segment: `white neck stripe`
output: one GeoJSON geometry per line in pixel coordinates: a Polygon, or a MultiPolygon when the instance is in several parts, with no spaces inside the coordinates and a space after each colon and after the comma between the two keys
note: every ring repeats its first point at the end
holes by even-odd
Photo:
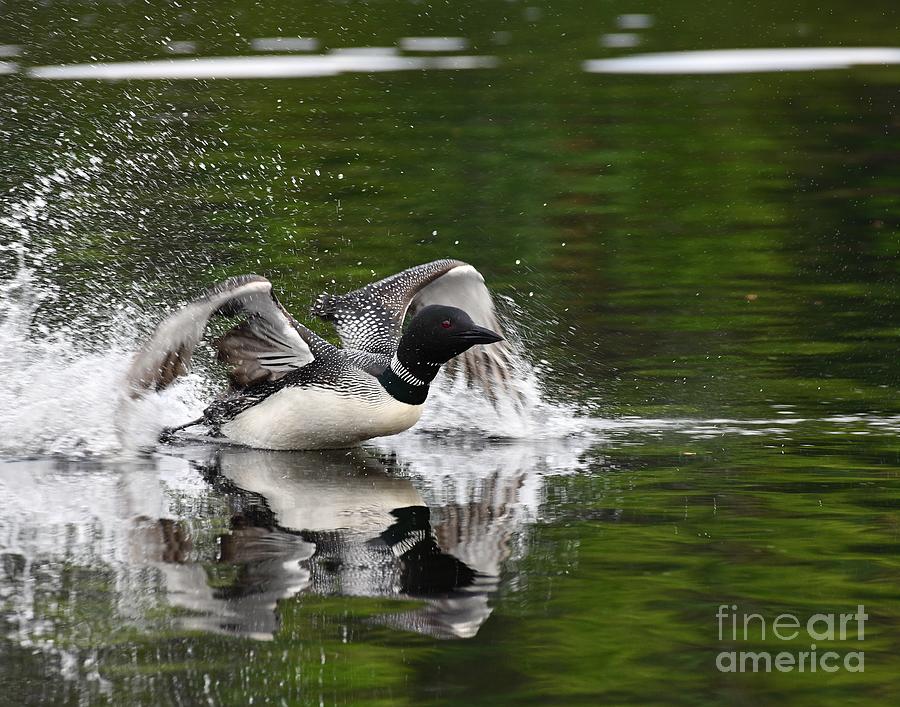
{"type": "Polygon", "coordinates": [[[408,371],[403,365],[395,353],[389,366],[395,375],[407,384],[415,386],[424,386],[428,384],[421,380],[408,371]]]}

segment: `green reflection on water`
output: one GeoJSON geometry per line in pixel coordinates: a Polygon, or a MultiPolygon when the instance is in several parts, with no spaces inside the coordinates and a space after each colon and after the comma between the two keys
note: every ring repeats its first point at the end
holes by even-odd
{"type": "MultiPolygon", "coordinates": [[[[15,11],[3,41],[27,44],[26,64],[158,57],[164,36],[199,41],[203,55],[245,53],[247,36],[317,36],[325,47],[392,44],[402,35],[443,34],[469,37],[474,53],[500,56],[498,70],[223,82],[41,83],[3,76],[4,205],[19,197],[5,192],[58,165],[68,168],[102,156],[102,166],[51,211],[65,221],[36,226],[36,240],[58,246],[56,279],[71,294],[64,318],[130,297],[149,307],[176,299],[221,276],[253,270],[271,277],[298,314],[321,289],[342,289],[432,258],[452,255],[475,263],[497,290],[516,299],[530,350],[549,362],[548,390],[597,414],[676,418],[772,419],[782,404],[809,423],[756,436],[629,435],[586,452],[587,473],[547,478],[539,522],[526,525],[528,552],[505,567],[493,614],[472,640],[440,641],[385,627],[374,619],[410,608],[404,600],[298,595],[278,603],[279,629],[270,643],[184,630],[175,619],[183,611],[153,604],[133,627],[112,625],[121,592],[105,569],[90,563],[63,568],[62,590],[36,600],[35,611],[55,627],[54,641],[80,657],[72,680],[60,679],[52,658],[12,639],[0,645],[0,680],[17,702],[244,702],[373,704],[472,703],[890,703],[896,690],[898,446],[891,432],[821,421],[835,414],[896,414],[898,305],[896,68],[760,76],[620,77],[580,74],[580,61],[611,54],[596,43],[620,12],[643,10],[656,18],[642,51],[750,46],[886,45],[897,43],[889,6],[668,3],[633,7],[557,2],[532,23],[519,3],[253,5],[231,1],[189,11],[86,3],[15,11]],[[715,671],[715,609],[723,602],[765,614],[847,611],[864,602],[872,617],[865,673],[724,675],[715,671]],[[493,32],[510,32],[509,44],[497,44],[493,32]]],[[[205,548],[228,526],[226,505],[203,509],[192,537],[205,548]]],[[[210,586],[230,587],[239,569],[206,559],[210,586]]],[[[9,575],[23,571],[8,554],[9,575]]]]}

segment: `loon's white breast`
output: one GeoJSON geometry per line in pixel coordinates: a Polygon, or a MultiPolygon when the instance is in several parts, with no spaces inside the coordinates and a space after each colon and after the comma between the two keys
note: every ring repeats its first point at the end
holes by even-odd
{"type": "Polygon", "coordinates": [[[221,427],[221,432],[231,441],[253,447],[278,450],[344,448],[370,438],[399,433],[413,426],[420,418],[423,406],[404,403],[396,400],[371,378],[372,384],[365,395],[319,386],[288,386],[271,395],[260,403],[242,412],[221,427]]]}

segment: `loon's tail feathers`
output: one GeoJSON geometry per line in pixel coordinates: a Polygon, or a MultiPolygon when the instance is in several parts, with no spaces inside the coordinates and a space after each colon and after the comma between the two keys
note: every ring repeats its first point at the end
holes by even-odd
{"type": "Polygon", "coordinates": [[[132,398],[138,398],[148,392],[162,390],[187,373],[194,351],[201,341],[210,319],[216,316],[246,316],[244,321],[215,343],[221,360],[232,367],[232,380],[245,384],[277,379],[289,371],[308,365],[315,357],[313,351],[325,342],[290,316],[277,300],[267,279],[256,275],[244,275],[231,278],[209,289],[199,297],[165,318],[135,356],[126,377],[127,390],[132,398]]]}

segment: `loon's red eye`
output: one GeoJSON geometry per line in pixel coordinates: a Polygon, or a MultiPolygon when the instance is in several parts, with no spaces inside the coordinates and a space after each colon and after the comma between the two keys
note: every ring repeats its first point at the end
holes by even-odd
{"type": "Polygon", "coordinates": [[[450,320],[444,320],[441,322],[441,326],[446,329],[450,328],[452,325],[450,320]]]}

